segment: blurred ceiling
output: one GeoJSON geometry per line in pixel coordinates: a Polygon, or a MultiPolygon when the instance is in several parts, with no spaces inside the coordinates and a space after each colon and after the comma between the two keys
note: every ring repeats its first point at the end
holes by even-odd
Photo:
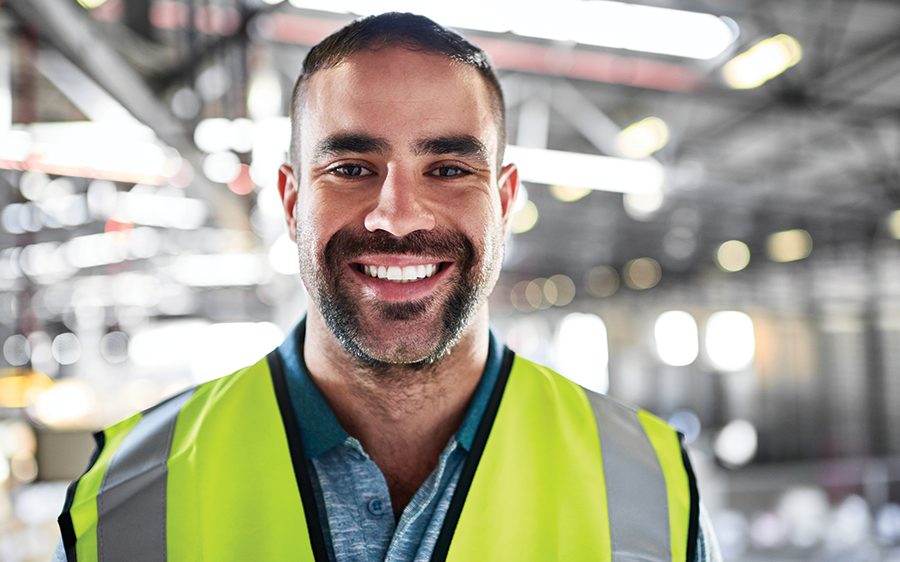
{"type": "MultiPolygon", "coordinates": [[[[536,227],[515,237],[506,271],[524,278],[563,273],[580,280],[591,267],[604,264],[619,268],[632,259],[652,256],[672,278],[687,280],[714,267],[713,254],[720,243],[739,238],[751,248],[751,267],[765,260],[767,236],[777,231],[801,228],[811,233],[815,252],[848,245],[866,248],[890,239],[886,218],[900,206],[900,4],[876,0],[733,0],[728,2],[657,0],[640,4],[715,14],[733,20],[740,32],[734,43],[717,57],[703,60],[461,29],[462,33],[487,50],[497,64],[507,94],[510,144],[617,157],[616,135],[631,124],[652,116],[668,124],[668,143],[651,156],[666,169],[665,199],[660,209],[638,218],[624,210],[622,193],[595,191],[575,203],[556,200],[545,185],[527,184],[528,194],[540,212],[536,227]],[[756,89],[732,89],[721,76],[724,64],[762,40],[783,34],[794,37],[802,48],[802,60],[756,89]]],[[[259,69],[275,69],[285,101],[308,47],[350,20],[353,16],[251,0],[110,0],[89,10],[70,0],[8,0],[0,6],[21,36],[14,58],[14,123],[83,119],[83,109],[72,99],[84,85],[55,82],[52,51],[56,50],[195,166],[195,192],[210,202],[220,225],[248,229],[246,219],[253,202],[201,177],[202,152],[193,145],[193,129],[203,117],[246,117],[247,85],[259,69]],[[185,112],[183,91],[198,92],[214,68],[223,90],[219,96],[195,96],[199,112],[185,112]]]]}

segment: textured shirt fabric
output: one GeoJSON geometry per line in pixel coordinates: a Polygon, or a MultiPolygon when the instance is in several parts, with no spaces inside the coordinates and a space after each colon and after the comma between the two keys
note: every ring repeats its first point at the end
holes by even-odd
{"type": "Polygon", "coordinates": [[[307,373],[300,344],[305,328],[302,322],[277,350],[281,356],[291,402],[298,421],[305,454],[321,519],[326,546],[330,560],[362,562],[379,561],[425,561],[430,559],[462,471],[463,465],[502,367],[503,346],[492,333],[486,367],[461,426],[440,455],[438,465],[403,510],[399,520],[395,520],[387,483],[379,468],[368,456],[359,442],[344,431],[307,373]]]}

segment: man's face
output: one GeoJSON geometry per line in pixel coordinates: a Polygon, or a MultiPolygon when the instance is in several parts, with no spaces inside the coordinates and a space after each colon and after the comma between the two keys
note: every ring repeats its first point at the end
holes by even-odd
{"type": "Polygon", "coordinates": [[[515,167],[507,166],[498,176],[496,166],[498,136],[487,87],[475,69],[441,56],[418,54],[398,47],[357,53],[335,67],[315,73],[309,80],[301,115],[299,177],[294,178],[291,169],[283,166],[280,183],[291,232],[296,228],[302,277],[318,310],[346,350],[367,363],[430,363],[445,355],[462,336],[494,286],[501,266],[506,223],[517,186],[515,167]]]}

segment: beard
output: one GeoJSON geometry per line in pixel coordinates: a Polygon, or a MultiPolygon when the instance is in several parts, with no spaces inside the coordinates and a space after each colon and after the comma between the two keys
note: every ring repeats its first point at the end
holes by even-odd
{"type": "MultiPolygon", "coordinates": [[[[330,330],[347,352],[370,371],[388,373],[395,365],[402,364],[408,369],[420,370],[434,365],[449,353],[463,335],[486,297],[501,262],[492,255],[485,263],[485,255],[477,252],[471,240],[461,233],[444,229],[413,232],[400,238],[381,230],[372,232],[362,229],[343,228],[333,235],[318,256],[318,267],[301,253],[301,269],[306,279],[315,279],[310,293],[330,330]],[[407,302],[372,302],[373,322],[411,322],[427,318],[436,307],[440,307],[438,322],[430,334],[413,333],[412,323],[408,331],[401,326],[397,341],[407,342],[388,352],[373,345],[364,325],[362,309],[364,294],[348,280],[347,263],[365,254],[391,254],[424,256],[443,262],[454,262],[456,269],[448,280],[450,291],[407,302]],[[426,350],[413,350],[408,341],[423,337],[430,340],[426,350]]],[[[495,254],[502,245],[502,237],[498,247],[497,240],[489,240],[488,252],[495,254]]],[[[298,240],[303,240],[302,233],[298,231],[298,240]]]]}

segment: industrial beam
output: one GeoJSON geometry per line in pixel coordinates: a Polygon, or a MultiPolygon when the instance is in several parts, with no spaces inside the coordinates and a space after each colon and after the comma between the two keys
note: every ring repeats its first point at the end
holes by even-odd
{"type": "Polygon", "coordinates": [[[196,171],[194,184],[200,195],[212,204],[220,224],[229,228],[249,230],[249,222],[236,195],[206,181],[200,174],[202,155],[194,145],[190,136],[181,123],[147,85],[134,69],[129,66],[113,46],[108,43],[103,29],[86,11],[70,0],[8,0],[7,5],[23,20],[35,26],[43,38],[52,44],[108,92],[137,119],[152,128],[162,141],[175,148],[190,162],[196,171]]]}

